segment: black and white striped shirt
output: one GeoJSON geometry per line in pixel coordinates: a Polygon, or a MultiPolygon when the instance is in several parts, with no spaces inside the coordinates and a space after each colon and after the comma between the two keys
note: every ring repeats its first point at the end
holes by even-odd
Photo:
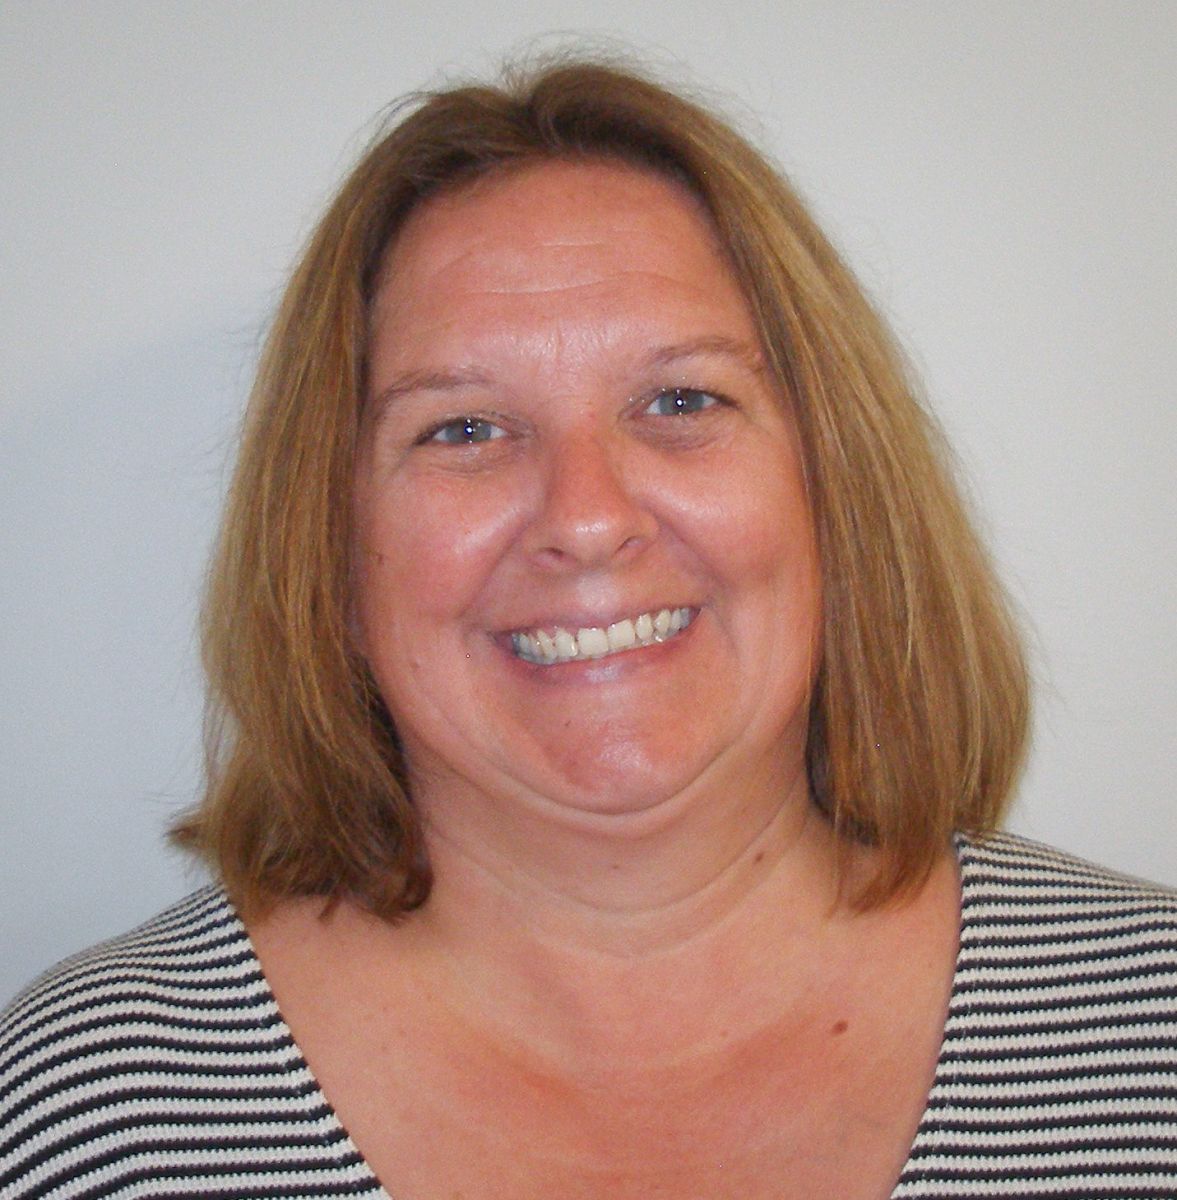
{"type": "MultiPolygon", "coordinates": [[[[386,1195],[338,1121],[279,1014],[243,927],[221,891],[208,887],[131,933],[68,960],[18,997],[0,1022],[0,1196],[7,1200],[116,1197],[288,1198],[386,1195]]],[[[894,1198],[1177,1198],[1177,893],[1120,877],[1047,848],[1006,835],[980,842],[961,838],[962,929],[952,998],[933,1089],[894,1198]]]]}

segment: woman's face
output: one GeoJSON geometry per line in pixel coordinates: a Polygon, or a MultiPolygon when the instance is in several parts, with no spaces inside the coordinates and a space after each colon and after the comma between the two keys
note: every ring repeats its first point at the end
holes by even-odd
{"type": "Polygon", "coordinates": [[[819,621],[819,573],[789,404],[766,371],[751,315],[695,199],[661,177],[617,164],[551,162],[497,176],[431,200],[412,215],[388,257],[374,310],[368,418],[357,476],[356,609],[361,645],[401,736],[418,795],[450,780],[489,796],[540,799],[584,812],[619,813],[648,809],[692,790],[747,785],[801,769],[819,621]]]}

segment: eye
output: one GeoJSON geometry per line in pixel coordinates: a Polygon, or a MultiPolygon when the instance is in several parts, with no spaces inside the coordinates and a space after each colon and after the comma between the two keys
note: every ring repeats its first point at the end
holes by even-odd
{"type": "Polygon", "coordinates": [[[490,421],[481,418],[467,416],[446,422],[430,431],[420,439],[420,443],[437,443],[445,445],[470,445],[505,437],[505,431],[490,421]]]}
{"type": "Polygon", "coordinates": [[[711,393],[691,388],[672,388],[659,392],[648,404],[645,411],[655,416],[684,415],[691,415],[720,404],[720,399],[711,393]]]}

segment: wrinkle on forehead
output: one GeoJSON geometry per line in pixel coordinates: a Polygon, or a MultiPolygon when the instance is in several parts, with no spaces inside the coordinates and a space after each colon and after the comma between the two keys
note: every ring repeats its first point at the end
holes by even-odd
{"type": "Polygon", "coordinates": [[[411,215],[388,257],[373,311],[375,386],[386,399],[416,390],[425,376],[445,391],[476,376],[492,378],[502,369],[566,372],[588,364],[641,372],[685,358],[682,342],[694,341],[693,355],[733,358],[759,375],[764,361],[751,312],[703,205],[686,188],[657,174],[609,163],[547,163],[435,197],[411,215]]]}
{"type": "MultiPolygon", "coordinates": [[[[546,243],[524,236],[505,246],[500,238],[468,242],[458,247],[438,247],[435,241],[430,256],[413,255],[409,245],[403,257],[392,259],[390,278],[378,298],[378,305],[397,307],[403,299],[440,286],[469,295],[520,295],[568,292],[623,283],[639,287],[656,281],[683,289],[684,279],[675,279],[641,261],[655,258],[645,237],[637,238],[638,230],[626,230],[611,238],[603,237],[574,244],[546,243]]],[[[707,286],[709,275],[697,281],[700,292],[707,286]]]]}
{"type": "MultiPolygon", "coordinates": [[[[498,271],[509,280],[512,274],[533,274],[546,257],[554,269],[574,267],[578,251],[598,262],[602,248],[613,253],[624,267],[639,268],[631,259],[637,246],[651,252],[655,243],[675,240],[672,232],[686,211],[699,218],[695,228],[720,265],[727,262],[706,208],[689,188],[653,170],[601,160],[577,161],[547,160],[484,177],[427,200],[411,213],[386,255],[376,293],[412,288],[419,274],[437,278],[456,272],[498,271]],[[497,215],[491,230],[483,233],[472,218],[460,219],[478,206],[485,215],[488,202],[497,215]],[[567,218],[568,205],[576,205],[583,232],[569,233],[567,218]],[[594,195],[604,189],[609,201],[599,207],[583,204],[585,195],[594,195]],[[431,252],[426,262],[413,249],[427,241],[431,252]],[[444,240],[434,236],[439,229],[446,231],[444,240]]],[[[531,286],[519,292],[547,290],[531,286]]]]}

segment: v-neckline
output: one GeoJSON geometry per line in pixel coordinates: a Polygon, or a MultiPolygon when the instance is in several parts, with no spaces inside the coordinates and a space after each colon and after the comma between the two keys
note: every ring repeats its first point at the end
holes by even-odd
{"type": "MultiPolygon", "coordinates": [[[[959,834],[954,839],[960,892],[958,940],[952,975],[952,986],[935,1069],[925,1105],[908,1153],[892,1191],[894,1196],[917,1160],[929,1150],[936,1128],[933,1098],[949,1083],[958,1057],[957,1048],[963,1036],[961,1019],[966,1002],[961,991],[961,964],[966,948],[970,923],[966,918],[976,889],[975,858],[970,852],[974,843],[967,835],[959,834]]],[[[259,998],[270,1010],[273,1025],[289,1053],[289,1070],[298,1076],[303,1087],[311,1090],[315,1102],[327,1116],[330,1139],[345,1146],[349,1157],[362,1166],[367,1178],[356,1181],[360,1191],[383,1200],[396,1200],[384,1187],[351,1137],[319,1083],[282,1014],[249,934],[235,909],[226,896],[226,901],[266,991],[259,998]]]]}

